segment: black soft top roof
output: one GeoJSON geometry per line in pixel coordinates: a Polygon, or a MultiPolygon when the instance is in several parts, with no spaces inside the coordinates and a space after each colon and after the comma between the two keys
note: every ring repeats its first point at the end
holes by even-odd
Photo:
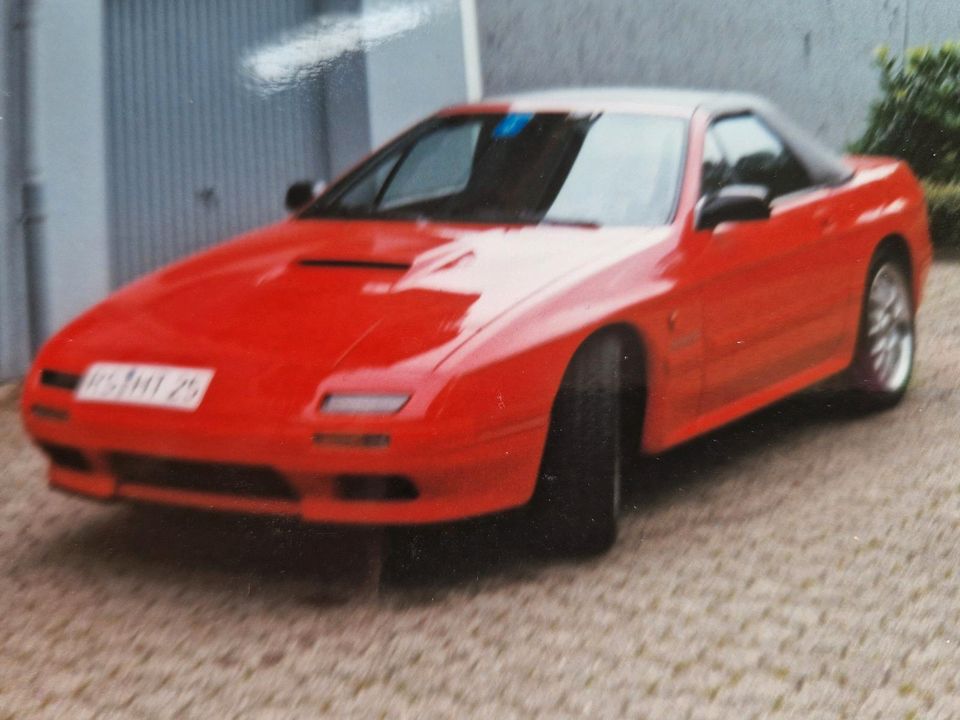
{"type": "Polygon", "coordinates": [[[633,109],[638,112],[658,111],[689,117],[702,110],[715,117],[754,112],[780,134],[817,184],[834,185],[846,182],[853,174],[852,169],[839,154],[829,149],[812,135],[798,126],[771,103],[762,97],[746,93],[662,88],[612,88],[595,88],[546,90],[522,93],[490,99],[484,103],[517,105],[527,110],[549,111],[565,108],[574,111],[607,111],[633,109]]]}

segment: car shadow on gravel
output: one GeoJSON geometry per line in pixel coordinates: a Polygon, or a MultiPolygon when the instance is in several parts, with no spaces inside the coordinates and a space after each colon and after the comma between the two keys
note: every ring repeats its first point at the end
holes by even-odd
{"type": "MultiPolygon", "coordinates": [[[[522,581],[536,576],[543,568],[570,561],[534,555],[525,548],[525,518],[522,511],[439,526],[387,529],[351,529],[310,526],[294,521],[208,513],[149,506],[132,506],[101,514],[46,546],[42,560],[135,576],[151,583],[194,583],[205,577],[237,583],[238,592],[249,592],[251,586],[282,591],[286,583],[313,588],[303,596],[303,601],[321,607],[377,598],[404,603],[433,602],[452,590],[522,581]]],[[[628,478],[624,488],[625,524],[637,513],[655,514],[709,486],[722,469],[807,427],[833,422],[845,422],[856,413],[835,396],[819,391],[797,396],[663,455],[642,460],[634,477],[628,478]]],[[[577,562],[604,562],[602,558],[577,562]]]]}
{"type": "Polygon", "coordinates": [[[285,584],[315,588],[308,600],[319,605],[338,605],[369,591],[371,572],[377,572],[375,557],[379,551],[380,532],[368,530],[312,526],[290,520],[179,509],[145,505],[118,505],[44,544],[38,556],[30,557],[31,565],[54,564],[106,576],[134,577],[147,584],[214,585],[234,585],[238,592],[250,594],[251,588],[282,591],[285,584]]]}
{"type": "Polygon", "coordinates": [[[660,506],[667,505],[713,483],[725,468],[736,464],[765,449],[784,444],[785,438],[808,429],[853,422],[865,414],[849,396],[835,390],[818,387],[791,397],[658,456],[641,458],[636,474],[624,487],[624,505],[629,512],[655,513],[660,506]]]}
{"type": "Polygon", "coordinates": [[[950,246],[946,247],[935,247],[934,258],[936,262],[949,263],[960,263],[960,246],[950,246]]]}
{"type": "MultiPolygon", "coordinates": [[[[807,429],[851,422],[863,414],[844,394],[820,387],[787,399],[748,417],[658,456],[641,458],[624,484],[622,523],[629,524],[636,515],[652,515],[709,489],[726,467],[734,465],[767,447],[775,447],[791,435],[807,429]]],[[[524,540],[526,527],[522,511],[451,525],[395,531],[384,549],[384,587],[402,590],[411,588],[438,589],[460,586],[481,580],[527,578],[545,566],[573,562],[602,562],[603,558],[562,559],[533,554],[526,549],[524,540]]],[[[619,544],[635,541],[635,536],[622,537],[619,544]]]]}
{"type": "Polygon", "coordinates": [[[14,573],[52,566],[71,569],[87,577],[136,579],[136,585],[178,586],[194,590],[234,588],[237,594],[295,594],[303,603],[321,608],[382,599],[403,604],[435,602],[448,592],[486,580],[509,582],[532,575],[540,561],[526,553],[522,537],[522,519],[517,512],[451,524],[404,529],[348,528],[306,525],[297,521],[162,507],[118,505],[64,531],[20,560],[14,573]]]}

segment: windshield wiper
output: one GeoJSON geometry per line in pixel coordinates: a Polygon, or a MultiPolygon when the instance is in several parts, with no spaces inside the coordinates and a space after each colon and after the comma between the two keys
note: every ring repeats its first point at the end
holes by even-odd
{"type": "Polygon", "coordinates": [[[594,220],[577,218],[552,217],[544,216],[539,213],[527,212],[518,213],[517,219],[522,223],[534,225],[563,226],[587,228],[595,229],[601,227],[601,223],[594,220]]]}
{"type": "Polygon", "coordinates": [[[376,221],[381,220],[397,220],[415,222],[434,222],[438,223],[477,222],[500,224],[512,224],[556,226],[596,229],[601,227],[601,223],[594,220],[575,218],[553,217],[545,217],[540,213],[528,211],[516,213],[507,213],[446,214],[432,215],[420,212],[406,212],[400,209],[394,210],[378,210],[367,207],[349,208],[334,205],[301,215],[303,219],[337,218],[376,221]]]}
{"type": "Polygon", "coordinates": [[[593,220],[570,218],[542,218],[539,222],[541,225],[578,227],[596,229],[601,227],[601,223],[593,220]]]}
{"type": "Polygon", "coordinates": [[[415,222],[427,222],[433,219],[423,213],[407,212],[399,210],[379,210],[368,207],[351,208],[334,205],[311,212],[309,211],[301,215],[301,219],[340,219],[376,221],[381,220],[399,220],[415,222]]]}

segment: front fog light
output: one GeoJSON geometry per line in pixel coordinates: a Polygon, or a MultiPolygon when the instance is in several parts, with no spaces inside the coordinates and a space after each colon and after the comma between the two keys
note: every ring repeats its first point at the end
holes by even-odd
{"type": "Polygon", "coordinates": [[[322,412],[328,414],[357,415],[390,415],[398,412],[408,403],[410,395],[388,394],[333,394],[326,397],[323,401],[321,407],[322,412]]]}

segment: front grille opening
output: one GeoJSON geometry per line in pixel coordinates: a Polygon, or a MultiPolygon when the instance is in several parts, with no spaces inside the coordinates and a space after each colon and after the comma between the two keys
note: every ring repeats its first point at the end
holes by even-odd
{"type": "Polygon", "coordinates": [[[40,382],[42,385],[70,391],[74,391],[79,385],[81,380],[81,376],[74,374],[45,369],[41,371],[40,382]]]}
{"type": "Polygon", "coordinates": [[[143,456],[130,454],[114,453],[108,457],[109,468],[120,484],[144,485],[185,491],[268,499],[295,500],[299,497],[278,471],[266,466],[254,466],[199,462],[143,456]]]}
{"type": "Polygon", "coordinates": [[[51,444],[41,444],[40,447],[54,465],[72,471],[84,473],[89,473],[92,469],[92,465],[89,459],[80,450],[70,447],[51,444]]]}
{"type": "Polygon", "coordinates": [[[336,477],[335,484],[335,494],[341,499],[351,501],[413,501],[419,497],[419,492],[410,479],[403,476],[345,475],[336,477]]]}
{"type": "Polygon", "coordinates": [[[31,406],[30,411],[32,415],[40,419],[57,421],[61,422],[65,422],[69,420],[70,416],[69,411],[62,409],[36,404],[31,406]]]}

